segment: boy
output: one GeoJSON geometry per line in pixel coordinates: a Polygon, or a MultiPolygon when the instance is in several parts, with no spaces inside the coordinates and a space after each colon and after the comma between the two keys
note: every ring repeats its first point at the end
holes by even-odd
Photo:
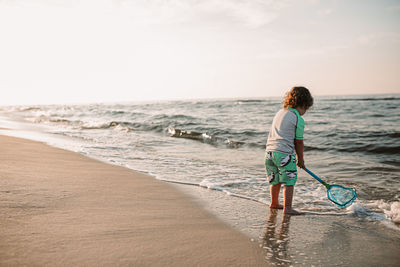
{"type": "Polygon", "coordinates": [[[313,105],[313,98],[307,88],[303,87],[293,87],[285,96],[283,102],[283,109],[277,112],[273,120],[272,126],[270,130],[266,147],[266,155],[265,164],[267,175],[269,179],[270,187],[271,201],[270,208],[275,209],[284,209],[284,214],[298,215],[302,214],[292,208],[292,202],[294,189],[297,179],[296,154],[297,154],[297,166],[301,168],[305,168],[303,154],[304,146],[303,141],[304,125],[304,121],[301,116],[313,105]],[[279,193],[282,183],[284,186],[283,192],[284,196],[284,207],[279,204],[279,193]]]}

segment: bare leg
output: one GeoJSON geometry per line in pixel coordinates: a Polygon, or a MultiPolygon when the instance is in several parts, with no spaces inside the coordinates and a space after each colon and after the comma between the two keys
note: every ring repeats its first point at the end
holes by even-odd
{"type": "Polygon", "coordinates": [[[283,207],[280,203],[279,205],[279,196],[281,185],[282,184],[277,184],[275,185],[271,185],[270,188],[271,201],[270,208],[273,209],[283,209],[283,207]]]}
{"type": "Polygon", "coordinates": [[[304,213],[302,213],[297,211],[292,208],[292,203],[294,191],[294,187],[293,185],[291,186],[284,186],[283,192],[284,198],[284,214],[296,215],[300,215],[304,213]]]}

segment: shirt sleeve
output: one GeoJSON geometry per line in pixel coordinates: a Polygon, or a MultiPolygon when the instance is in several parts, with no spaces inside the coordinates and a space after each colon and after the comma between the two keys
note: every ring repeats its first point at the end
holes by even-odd
{"type": "Polygon", "coordinates": [[[303,140],[303,137],[305,125],[304,119],[300,116],[297,116],[297,122],[296,126],[295,139],[302,140],[303,140]]]}

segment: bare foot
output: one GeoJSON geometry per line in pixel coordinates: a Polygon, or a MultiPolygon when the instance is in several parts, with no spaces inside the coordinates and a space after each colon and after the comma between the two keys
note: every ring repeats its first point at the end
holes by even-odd
{"type": "Polygon", "coordinates": [[[292,208],[286,207],[285,206],[283,213],[286,215],[304,215],[304,213],[302,212],[297,211],[292,208]]]}
{"type": "Polygon", "coordinates": [[[269,207],[271,208],[269,209],[283,209],[283,205],[280,204],[274,205],[271,204],[269,207]]]}

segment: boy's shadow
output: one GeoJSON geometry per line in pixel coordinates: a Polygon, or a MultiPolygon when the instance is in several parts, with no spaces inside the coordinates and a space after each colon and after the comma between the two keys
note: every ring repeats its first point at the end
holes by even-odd
{"type": "Polygon", "coordinates": [[[263,248],[267,250],[267,257],[271,262],[278,263],[281,265],[290,265],[291,261],[288,253],[289,233],[290,215],[282,215],[282,219],[280,225],[280,227],[277,232],[277,222],[278,209],[270,209],[270,213],[268,218],[265,232],[262,241],[263,248]]]}

